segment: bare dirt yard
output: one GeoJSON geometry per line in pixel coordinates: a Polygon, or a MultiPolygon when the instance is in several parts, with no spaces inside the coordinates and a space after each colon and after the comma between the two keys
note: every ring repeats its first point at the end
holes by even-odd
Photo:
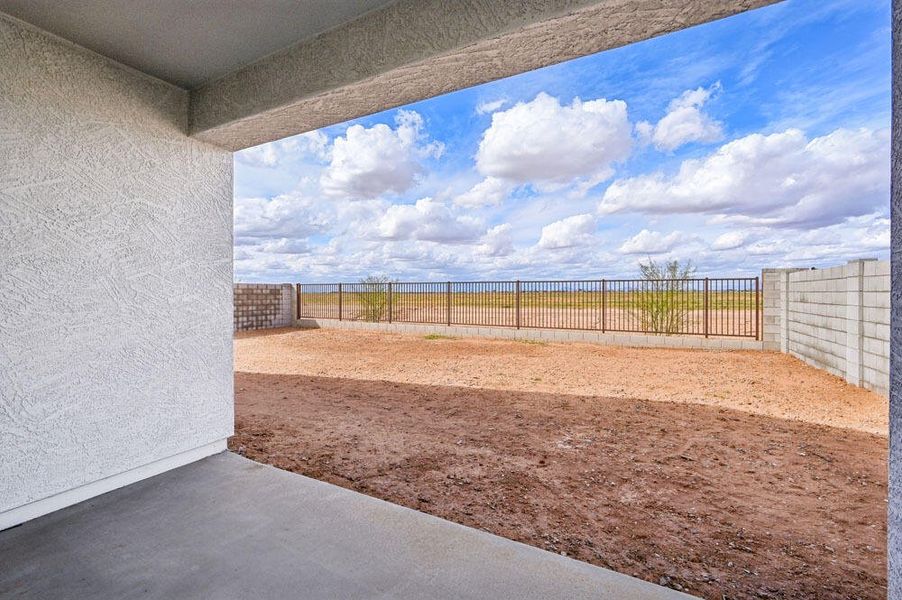
{"type": "Polygon", "coordinates": [[[462,340],[334,330],[284,330],[236,336],[236,434],[230,448],[252,458],[539,547],[708,598],[885,598],[887,400],[778,353],[632,349],[576,344],[536,344],[512,341],[462,340]]]}

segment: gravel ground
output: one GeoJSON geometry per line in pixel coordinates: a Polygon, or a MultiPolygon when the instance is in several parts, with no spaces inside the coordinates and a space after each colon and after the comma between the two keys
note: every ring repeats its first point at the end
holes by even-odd
{"type": "Polygon", "coordinates": [[[236,341],[236,434],[230,448],[255,459],[520,541],[708,598],[886,598],[886,401],[779,354],[623,349],[584,345],[429,339],[408,336],[315,330],[240,335],[236,341]]]}
{"type": "Polygon", "coordinates": [[[466,339],[426,339],[422,336],[321,329],[289,329],[237,335],[235,371],[262,373],[304,375],[518,391],[541,392],[701,404],[730,408],[762,415],[852,429],[887,436],[888,426],[888,400],[876,394],[846,383],[839,378],[809,366],[788,355],[774,352],[622,348],[578,343],[532,343],[502,340],[466,339]]]}

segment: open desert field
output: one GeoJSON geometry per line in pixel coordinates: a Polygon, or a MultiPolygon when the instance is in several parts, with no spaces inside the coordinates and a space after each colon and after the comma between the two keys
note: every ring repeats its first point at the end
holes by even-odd
{"type": "Polygon", "coordinates": [[[608,292],[602,297],[598,290],[582,292],[562,291],[524,292],[518,298],[511,290],[476,293],[457,292],[450,294],[443,293],[444,284],[406,284],[415,287],[430,287],[437,290],[431,293],[417,292],[392,293],[391,297],[383,291],[345,292],[340,300],[337,293],[302,293],[299,297],[303,317],[374,321],[389,321],[389,312],[394,322],[498,326],[514,327],[519,321],[521,327],[557,328],[604,331],[635,332],[653,331],[700,335],[707,329],[710,336],[756,337],[756,321],[760,318],[756,293],[745,291],[712,292],[705,297],[699,290],[661,294],[637,292],[608,292]],[[655,305],[668,317],[662,320],[653,316],[655,305]]]}
{"type": "Polygon", "coordinates": [[[510,341],[440,339],[366,332],[326,330],[277,330],[236,336],[236,433],[230,447],[248,457],[550,550],[708,598],[885,598],[887,400],[778,353],[632,349],[576,344],[538,344],[510,341]]]}

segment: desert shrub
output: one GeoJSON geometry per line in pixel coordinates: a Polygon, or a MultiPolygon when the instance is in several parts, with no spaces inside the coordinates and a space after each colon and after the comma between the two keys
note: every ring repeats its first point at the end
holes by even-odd
{"type": "Polygon", "coordinates": [[[360,307],[359,312],[359,318],[365,321],[378,322],[387,319],[389,286],[390,279],[383,276],[368,276],[360,281],[354,289],[354,295],[360,307]]]}
{"type": "Polygon", "coordinates": [[[649,258],[648,262],[639,264],[641,277],[645,282],[643,291],[637,293],[638,314],[644,330],[652,333],[665,334],[674,334],[684,330],[689,312],[682,301],[683,294],[688,288],[688,281],[693,278],[696,269],[690,260],[682,263],[678,260],[665,261],[660,263],[649,258]]]}

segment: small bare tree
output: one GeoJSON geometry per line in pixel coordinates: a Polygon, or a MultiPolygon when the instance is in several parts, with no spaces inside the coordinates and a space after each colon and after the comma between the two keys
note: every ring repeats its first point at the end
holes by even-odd
{"type": "Polygon", "coordinates": [[[688,288],[688,281],[693,278],[697,268],[688,259],[684,264],[677,260],[672,260],[659,263],[649,257],[647,262],[639,264],[641,276],[645,283],[643,291],[639,292],[638,302],[640,319],[644,330],[654,333],[665,334],[677,334],[684,329],[689,311],[683,295],[688,288]]]}
{"type": "Polygon", "coordinates": [[[387,316],[389,287],[390,279],[384,276],[368,276],[360,281],[354,292],[355,297],[361,307],[359,317],[365,321],[376,322],[382,321],[387,316]]]}

